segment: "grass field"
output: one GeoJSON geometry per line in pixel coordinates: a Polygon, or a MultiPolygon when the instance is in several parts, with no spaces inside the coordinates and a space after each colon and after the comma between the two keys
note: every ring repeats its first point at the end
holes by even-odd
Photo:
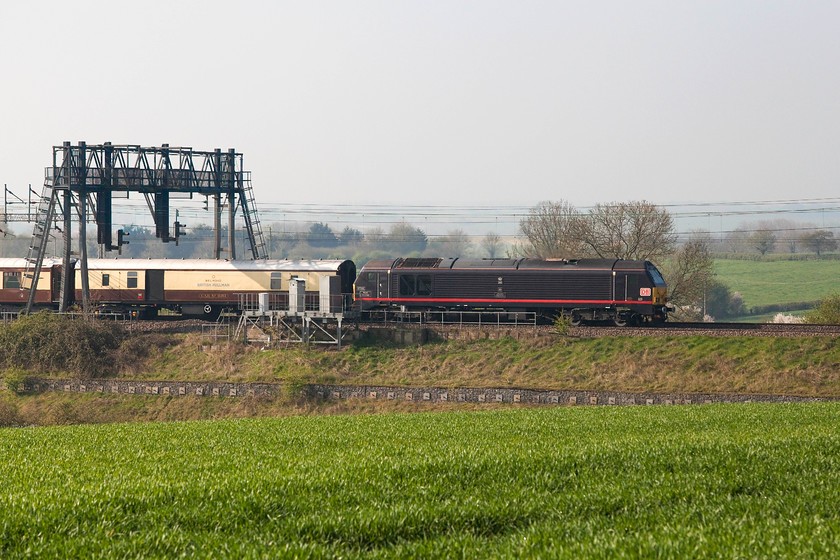
{"type": "Polygon", "coordinates": [[[840,404],[752,405],[675,407],[578,408],[459,413],[327,417],[0,430],[0,554],[1,558],[166,557],[216,558],[349,557],[722,558],[832,558],[840,548],[840,470],[840,404]]]}
{"type": "Polygon", "coordinates": [[[715,259],[715,268],[718,278],[735,292],[740,292],[747,307],[759,306],[782,303],[816,301],[830,294],[840,292],[840,260],[772,261],[760,261],[715,259]]]}

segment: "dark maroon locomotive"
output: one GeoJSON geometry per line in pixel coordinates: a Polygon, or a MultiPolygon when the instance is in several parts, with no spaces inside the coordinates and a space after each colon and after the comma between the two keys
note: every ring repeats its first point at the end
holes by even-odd
{"type": "Polygon", "coordinates": [[[411,310],[470,310],[533,311],[545,316],[566,315],[575,324],[585,321],[613,321],[618,325],[665,321],[667,317],[667,286],[657,268],[649,261],[592,259],[569,260],[507,259],[488,259],[401,258],[394,260],[372,260],[361,269],[355,285],[355,301],[361,311],[389,308],[411,310]]]}

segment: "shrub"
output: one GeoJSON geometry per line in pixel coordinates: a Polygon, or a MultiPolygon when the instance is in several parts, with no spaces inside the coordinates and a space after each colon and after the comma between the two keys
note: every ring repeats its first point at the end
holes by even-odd
{"type": "Polygon", "coordinates": [[[114,371],[113,351],[117,348],[125,335],[124,331],[118,324],[92,319],[67,317],[44,312],[40,312],[33,315],[22,317],[16,321],[0,328],[0,366],[6,369],[15,368],[45,372],[66,372],[82,376],[98,376],[114,371]]]}
{"type": "Polygon", "coordinates": [[[806,314],[805,318],[807,323],[822,324],[840,324],[840,294],[833,294],[820,302],[813,310],[806,314]]]}
{"type": "Polygon", "coordinates": [[[24,390],[28,375],[26,371],[17,367],[13,367],[5,372],[3,376],[3,382],[7,390],[14,392],[18,392],[24,390]]]}
{"type": "Polygon", "coordinates": [[[563,314],[560,314],[555,317],[553,324],[555,332],[563,336],[568,335],[572,324],[571,317],[563,314]]]}
{"type": "Polygon", "coordinates": [[[781,313],[777,313],[773,318],[772,323],[781,324],[797,324],[804,323],[805,319],[803,317],[799,317],[788,314],[781,313]]]}

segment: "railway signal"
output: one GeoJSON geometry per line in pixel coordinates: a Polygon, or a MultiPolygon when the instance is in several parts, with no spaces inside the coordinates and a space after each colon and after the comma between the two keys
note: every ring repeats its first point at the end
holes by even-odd
{"type": "Polygon", "coordinates": [[[118,254],[122,255],[122,246],[131,243],[125,239],[125,237],[129,237],[130,233],[120,229],[117,232],[117,244],[118,254]]]}
{"type": "Polygon", "coordinates": [[[178,221],[174,221],[174,237],[176,247],[179,243],[179,237],[186,234],[184,229],[186,226],[186,224],[183,224],[178,221]]]}

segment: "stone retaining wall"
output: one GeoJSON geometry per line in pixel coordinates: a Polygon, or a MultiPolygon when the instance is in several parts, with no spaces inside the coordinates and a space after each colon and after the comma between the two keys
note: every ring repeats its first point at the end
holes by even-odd
{"type": "MultiPolygon", "coordinates": [[[[607,405],[702,404],[740,402],[799,402],[840,400],[835,397],[813,397],[773,395],[698,394],[694,393],[635,393],[604,391],[547,390],[508,388],[471,388],[364,386],[309,384],[301,387],[302,394],[314,399],[354,399],[386,400],[433,403],[452,402],[563,405],[607,405]]],[[[219,397],[277,396],[288,390],[284,384],[258,383],[191,382],[162,381],[29,379],[23,388],[29,392],[57,391],[62,392],[92,392],[133,395],[219,397]]]]}

